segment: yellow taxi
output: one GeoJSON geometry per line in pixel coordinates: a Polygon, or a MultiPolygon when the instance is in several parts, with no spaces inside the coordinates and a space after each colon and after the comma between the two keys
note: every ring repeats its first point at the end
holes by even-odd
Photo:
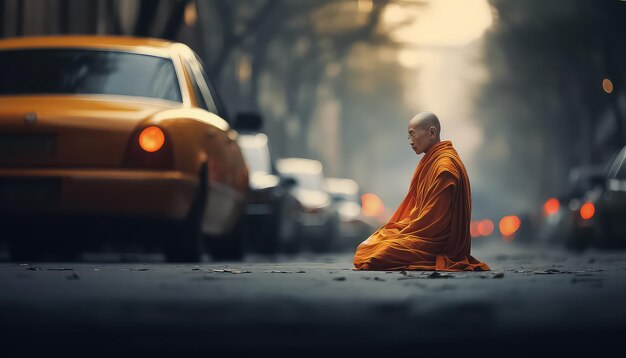
{"type": "Polygon", "coordinates": [[[138,223],[148,234],[140,230],[134,238],[147,243],[164,244],[166,256],[170,261],[195,261],[200,259],[205,243],[218,258],[239,258],[242,252],[240,225],[248,184],[248,171],[236,140],[238,135],[229,122],[218,95],[204,71],[200,59],[187,45],[155,39],[93,36],[59,36],[55,37],[29,37],[0,40],[0,212],[5,240],[14,259],[39,258],[45,248],[64,247],[70,251],[76,244],[66,245],[65,235],[96,222],[102,229],[117,225],[123,232],[138,223]],[[37,235],[24,235],[42,224],[56,227],[61,235],[46,235],[48,229],[37,235]]]}

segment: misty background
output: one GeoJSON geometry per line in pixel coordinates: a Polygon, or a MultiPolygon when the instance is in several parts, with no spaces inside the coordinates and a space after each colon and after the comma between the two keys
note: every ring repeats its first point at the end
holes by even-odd
{"type": "Polygon", "coordinates": [[[571,169],[584,165],[603,164],[626,143],[626,93],[622,85],[626,79],[625,51],[622,39],[626,31],[626,2],[617,0],[421,0],[55,0],[0,0],[0,37],[58,34],[101,34],[158,37],[186,43],[200,55],[231,116],[242,111],[258,111],[265,119],[263,131],[269,135],[274,157],[305,157],[322,160],[326,176],[355,178],[363,190],[377,193],[392,212],[405,195],[413,170],[419,161],[406,142],[407,121],[416,113],[427,110],[437,113],[442,123],[442,139],[451,140],[465,162],[472,183],[474,219],[536,212],[545,199],[562,191],[571,169]]]}

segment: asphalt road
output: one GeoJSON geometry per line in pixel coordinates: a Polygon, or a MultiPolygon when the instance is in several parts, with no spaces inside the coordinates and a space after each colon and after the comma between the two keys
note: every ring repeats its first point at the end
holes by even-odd
{"type": "Polygon", "coordinates": [[[148,263],[102,262],[61,263],[0,263],[0,340],[5,350],[22,355],[30,353],[74,353],[81,356],[203,354],[324,356],[383,355],[401,351],[416,356],[426,352],[441,356],[456,353],[466,356],[581,355],[623,348],[626,326],[626,252],[604,252],[592,250],[579,254],[555,248],[526,246],[494,240],[475,241],[472,255],[492,266],[492,272],[433,273],[429,272],[365,272],[352,270],[350,254],[326,255],[305,254],[295,257],[277,257],[250,256],[242,263],[165,264],[151,257],[141,259],[148,263]]]}

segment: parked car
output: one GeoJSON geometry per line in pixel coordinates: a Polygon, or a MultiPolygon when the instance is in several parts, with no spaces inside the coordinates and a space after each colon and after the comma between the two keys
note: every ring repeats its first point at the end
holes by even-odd
{"type": "Polygon", "coordinates": [[[564,187],[563,192],[556,196],[546,199],[540,209],[538,225],[538,237],[541,242],[552,244],[575,246],[574,237],[574,224],[575,219],[578,214],[578,209],[582,196],[604,177],[604,170],[602,166],[582,166],[571,169],[568,176],[568,182],[564,187]]]}
{"type": "Polygon", "coordinates": [[[323,167],[320,161],[301,158],[285,158],[277,161],[277,169],[282,176],[294,178],[297,184],[292,191],[299,204],[297,234],[303,241],[299,243],[318,252],[326,252],[332,250],[338,231],[339,217],[332,203],[331,197],[325,189],[323,167]]]}
{"type": "Polygon", "coordinates": [[[239,136],[238,141],[249,169],[250,190],[246,207],[246,224],[249,229],[247,240],[252,249],[264,253],[291,252],[295,251],[297,247],[296,237],[297,217],[299,204],[290,189],[295,185],[295,179],[279,176],[271,157],[268,138],[266,134],[260,133],[243,133],[239,136]]]}
{"type": "MultiPolygon", "coordinates": [[[[218,95],[203,69],[201,59],[185,44],[152,39],[94,36],[61,36],[7,39],[0,41],[0,209],[2,216],[3,237],[8,239],[11,256],[17,260],[39,258],[49,249],[62,248],[67,255],[84,244],[93,244],[85,233],[103,230],[121,231],[123,240],[163,246],[169,261],[197,261],[201,258],[203,242],[208,244],[216,258],[241,258],[241,221],[248,184],[248,174],[241,151],[236,141],[238,134],[230,125],[218,95]],[[37,226],[46,227],[37,235],[23,235],[37,226]],[[76,242],[68,243],[71,235],[80,231],[76,242]]],[[[119,237],[111,234],[107,239],[119,237]]]]}
{"type": "Polygon", "coordinates": [[[575,222],[575,237],[577,241],[586,246],[588,245],[607,248],[620,247],[626,247],[626,146],[609,162],[607,174],[598,184],[584,194],[578,205],[574,207],[576,211],[575,222]]]}
{"type": "Polygon", "coordinates": [[[325,184],[335,206],[339,216],[339,235],[337,247],[344,250],[353,250],[373,232],[377,223],[372,217],[368,217],[363,214],[361,199],[361,194],[358,183],[352,179],[342,178],[326,178],[325,184]]]}

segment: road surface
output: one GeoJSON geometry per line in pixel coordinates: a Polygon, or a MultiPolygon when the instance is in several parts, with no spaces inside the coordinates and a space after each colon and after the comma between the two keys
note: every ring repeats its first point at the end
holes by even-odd
{"type": "Polygon", "coordinates": [[[153,260],[147,263],[99,262],[0,263],[0,320],[4,347],[15,353],[68,352],[86,356],[109,356],[120,353],[162,355],[223,353],[256,355],[273,354],[299,356],[385,354],[394,351],[410,352],[414,356],[424,353],[513,356],[546,353],[582,355],[587,352],[621,349],[626,326],[626,251],[606,252],[590,250],[580,254],[554,248],[518,245],[495,240],[475,241],[472,254],[492,266],[492,272],[435,273],[431,272],[365,272],[352,270],[350,254],[321,255],[305,254],[293,257],[250,256],[242,263],[167,264],[153,260]]]}

